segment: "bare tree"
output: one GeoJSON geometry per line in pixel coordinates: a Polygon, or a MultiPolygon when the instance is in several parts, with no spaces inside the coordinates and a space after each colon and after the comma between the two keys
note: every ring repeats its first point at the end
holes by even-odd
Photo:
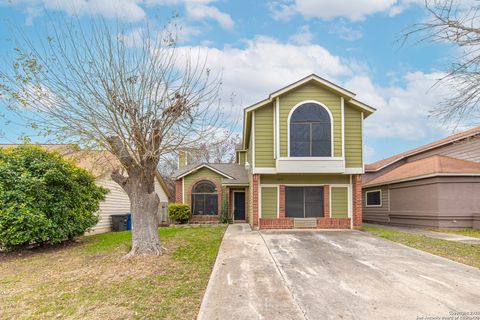
{"type": "Polygon", "coordinates": [[[429,14],[427,19],[406,29],[402,36],[402,43],[418,35],[417,41],[451,44],[457,47],[459,54],[449,68],[445,76],[436,83],[455,89],[456,93],[439,106],[433,110],[433,114],[448,122],[459,122],[478,114],[480,103],[480,11],[480,1],[476,0],[425,0],[425,6],[429,14]]]}
{"type": "Polygon", "coordinates": [[[46,35],[32,40],[19,30],[15,31],[17,44],[15,60],[10,61],[9,68],[0,70],[0,90],[10,108],[29,121],[31,125],[44,133],[63,141],[79,143],[83,148],[103,148],[114,154],[123,168],[112,173],[112,179],[120,185],[130,198],[133,226],[131,255],[160,255],[164,249],[159,239],[156,215],[160,200],[154,190],[154,177],[161,157],[178,149],[192,147],[203,141],[219,127],[223,125],[219,119],[224,119],[217,96],[220,84],[218,77],[211,75],[205,60],[178,49],[174,21],[159,32],[152,33],[146,24],[132,33],[127,32],[131,26],[118,23],[113,26],[105,20],[90,20],[87,27],[76,18],[70,19],[64,18],[50,21],[46,35]]]}

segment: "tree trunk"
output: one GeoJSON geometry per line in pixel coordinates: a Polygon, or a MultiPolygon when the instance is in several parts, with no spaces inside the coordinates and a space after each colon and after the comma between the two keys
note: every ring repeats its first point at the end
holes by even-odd
{"type": "Polygon", "coordinates": [[[127,257],[138,255],[162,255],[165,250],[160,241],[158,233],[158,219],[157,214],[160,202],[158,196],[154,190],[154,180],[129,176],[135,184],[129,195],[131,204],[132,224],[132,248],[127,257]]]}

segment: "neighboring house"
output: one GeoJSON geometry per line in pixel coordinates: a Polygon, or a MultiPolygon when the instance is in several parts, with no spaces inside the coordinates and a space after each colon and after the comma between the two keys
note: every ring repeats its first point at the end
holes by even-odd
{"type": "MultiPolygon", "coordinates": [[[[99,217],[99,221],[87,234],[93,234],[111,231],[111,215],[130,213],[130,202],[128,196],[118,184],[112,180],[110,176],[113,170],[121,167],[117,159],[109,151],[94,151],[80,150],[78,146],[66,144],[37,144],[45,150],[58,152],[64,159],[72,161],[78,166],[90,172],[95,178],[96,184],[110,190],[106,196],[105,200],[100,203],[100,208],[98,212],[99,217]]],[[[158,214],[160,223],[166,220],[167,205],[171,196],[169,191],[165,183],[158,172],[156,174],[155,189],[160,199],[161,203],[158,214]]],[[[14,147],[19,145],[0,145],[0,148],[14,147]]]]}
{"type": "Polygon", "coordinates": [[[362,222],[361,176],[364,172],[363,155],[363,121],[376,110],[355,99],[355,94],[316,75],[311,75],[268,95],[267,99],[244,109],[242,149],[237,150],[236,164],[189,164],[184,153],[179,155],[179,169],[172,175],[176,182],[176,202],[191,204],[192,213],[191,221],[218,221],[222,209],[237,221],[247,221],[255,228],[290,228],[299,227],[322,228],[359,228],[362,222]]]}
{"type": "Polygon", "coordinates": [[[440,228],[480,228],[480,127],[476,127],[415,149],[401,153],[366,166],[366,173],[363,179],[364,212],[363,221],[368,222],[401,225],[440,228]]]}

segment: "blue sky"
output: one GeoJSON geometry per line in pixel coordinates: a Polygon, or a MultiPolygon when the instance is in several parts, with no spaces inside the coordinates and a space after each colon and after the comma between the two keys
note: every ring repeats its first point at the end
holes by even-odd
{"type": "MultiPolygon", "coordinates": [[[[0,56],[5,56],[13,46],[7,40],[10,36],[7,24],[25,27],[27,35],[34,36],[36,28],[40,28],[49,12],[62,12],[67,15],[75,13],[85,17],[100,15],[108,19],[117,17],[132,24],[132,28],[146,19],[153,25],[163,24],[174,11],[179,13],[179,22],[182,27],[180,47],[192,48],[208,56],[211,67],[223,74],[223,94],[227,97],[235,93],[235,108],[239,109],[264,98],[273,91],[311,73],[315,73],[357,93],[357,98],[379,110],[365,122],[366,161],[370,162],[433,141],[453,132],[451,128],[444,127],[438,119],[429,117],[429,111],[451,93],[450,88],[432,86],[455,56],[456,50],[445,45],[423,43],[418,45],[411,43],[401,46],[397,41],[403,29],[425,18],[424,0],[335,0],[236,1],[220,0],[36,0],[0,1],[0,56]]],[[[14,142],[25,129],[14,125],[6,126],[2,124],[0,142],[14,142]]],[[[467,128],[461,124],[456,130],[467,128]]]]}

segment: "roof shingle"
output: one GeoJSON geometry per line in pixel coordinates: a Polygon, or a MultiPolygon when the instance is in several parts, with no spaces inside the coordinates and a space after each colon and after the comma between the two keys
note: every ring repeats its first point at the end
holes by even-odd
{"type": "Polygon", "coordinates": [[[366,183],[363,187],[371,187],[369,186],[388,184],[428,176],[432,176],[442,174],[480,174],[480,163],[473,162],[440,155],[434,155],[429,157],[422,159],[406,163],[366,183]]]}

